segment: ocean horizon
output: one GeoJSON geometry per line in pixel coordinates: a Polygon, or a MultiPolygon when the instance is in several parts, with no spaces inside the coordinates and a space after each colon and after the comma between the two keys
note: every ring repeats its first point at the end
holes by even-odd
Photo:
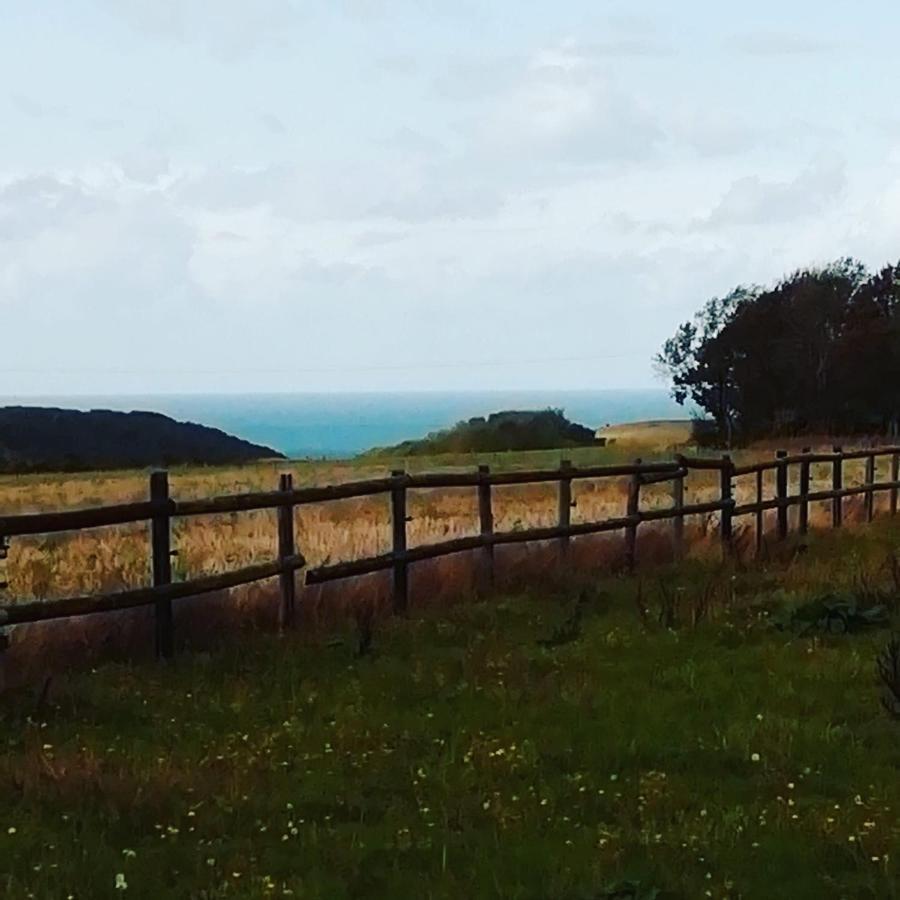
{"type": "Polygon", "coordinates": [[[483,416],[505,409],[533,409],[562,408],[569,419],[594,429],[607,424],[650,419],[687,418],[690,410],[675,403],[665,389],[627,389],[623,390],[569,391],[535,390],[462,392],[233,394],[177,394],[54,396],[0,396],[0,406],[20,405],[84,410],[153,411],[181,420],[214,427],[254,443],[265,445],[293,458],[349,458],[367,450],[417,438],[475,416],[483,416]]]}

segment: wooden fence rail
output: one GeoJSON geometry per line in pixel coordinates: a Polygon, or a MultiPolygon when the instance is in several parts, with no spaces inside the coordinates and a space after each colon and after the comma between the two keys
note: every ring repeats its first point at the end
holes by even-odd
{"type": "Polygon", "coordinates": [[[723,552],[732,553],[734,518],[754,515],[757,551],[762,548],[765,511],[775,510],[778,540],[789,536],[789,507],[798,506],[798,532],[808,531],[810,502],[832,502],[832,527],[842,526],[844,498],[864,495],[866,521],[873,520],[875,494],[888,490],[890,514],[896,514],[900,489],[900,445],[848,451],[835,447],[832,453],[776,454],[775,459],[736,467],[730,457],[712,458],[681,456],[672,461],[577,467],[564,460],[558,469],[498,472],[481,465],[475,472],[411,474],[397,470],[387,477],[320,487],[295,488],[290,473],[281,475],[278,490],[182,501],[170,497],[167,472],[152,472],[148,501],[68,511],[0,516],[0,546],[17,537],[106,527],[145,521],[150,523],[152,586],[111,593],[0,605],[0,627],[152,605],[155,609],[155,643],[158,656],[171,657],[175,650],[172,601],[276,577],[280,588],[279,624],[286,629],[295,623],[296,575],[307,563],[295,545],[294,510],[305,505],[378,495],[390,496],[392,543],[390,553],[306,569],[305,584],[312,585],[383,571],[392,572],[394,612],[405,613],[409,598],[409,566],[419,561],[479,549],[478,586],[485,591],[494,583],[494,547],[536,541],[557,541],[561,562],[566,563],[571,538],[623,530],[625,561],[630,570],[637,564],[637,533],[641,523],[671,520],[674,556],[683,555],[685,520],[687,516],[718,513],[723,552]],[[228,572],[172,583],[171,522],[175,518],[257,511],[277,511],[277,560],[228,572]],[[479,534],[410,548],[407,544],[408,491],[462,487],[476,488],[479,523],[479,534]],[[496,533],[494,525],[493,487],[554,482],[558,485],[558,524],[496,533]],[[592,522],[572,522],[574,481],[628,478],[625,516],[592,522]],[[702,503],[685,504],[685,480],[694,470],[719,472],[718,499],[702,503]],[[663,482],[672,482],[672,506],[641,510],[641,488],[663,482]],[[734,499],[734,478],[755,475],[756,502],[737,505],[734,499]],[[863,485],[843,487],[844,461],[866,460],[863,485]],[[828,464],[831,469],[831,490],[811,490],[813,465],[828,464]],[[876,482],[876,461],[890,456],[890,481],[876,482]],[[775,472],[775,496],[764,499],[764,473],[775,472]],[[789,494],[791,466],[799,466],[799,493],[789,494]]]}

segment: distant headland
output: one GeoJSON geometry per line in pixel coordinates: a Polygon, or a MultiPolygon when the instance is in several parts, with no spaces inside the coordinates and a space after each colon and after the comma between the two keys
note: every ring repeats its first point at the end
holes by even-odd
{"type": "Polygon", "coordinates": [[[86,412],[53,408],[12,406],[0,408],[0,473],[13,473],[89,470],[184,465],[224,465],[250,462],[270,458],[284,458],[282,454],[268,447],[251,443],[214,428],[175,420],[159,413],[94,410],[86,412]]]}

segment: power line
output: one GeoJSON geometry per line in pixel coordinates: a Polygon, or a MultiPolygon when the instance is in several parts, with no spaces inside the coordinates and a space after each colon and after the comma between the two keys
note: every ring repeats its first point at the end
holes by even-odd
{"type": "Polygon", "coordinates": [[[601,355],[561,357],[537,359],[477,360],[434,362],[425,361],[412,363],[351,366],[279,368],[183,369],[168,367],[161,369],[62,367],[0,367],[0,374],[54,375],[125,375],[176,374],[187,375],[334,374],[389,371],[405,371],[465,368],[493,368],[509,366],[535,366],[567,363],[596,362],[644,356],[645,351],[632,351],[624,353],[601,355]]]}

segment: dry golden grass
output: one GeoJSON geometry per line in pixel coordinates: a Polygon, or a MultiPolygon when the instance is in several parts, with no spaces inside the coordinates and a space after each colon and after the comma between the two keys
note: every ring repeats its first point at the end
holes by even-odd
{"type": "MultiPolygon", "coordinates": [[[[0,562],[0,579],[10,582],[3,601],[47,599],[148,584],[150,568],[148,526],[135,525],[76,533],[13,539],[6,565],[0,562]]],[[[174,574],[180,580],[273,559],[276,543],[275,514],[264,511],[178,520],[173,528],[174,574]]],[[[312,566],[375,555],[390,550],[391,528],[387,496],[304,506],[296,509],[297,544],[312,566]]],[[[66,509],[139,500],[147,496],[147,472],[120,472],[0,478],[0,511],[10,513],[66,509]]],[[[297,485],[334,483],[377,476],[393,465],[297,462],[216,469],[184,469],[171,472],[171,491],[177,498],[197,498],[228,493],[274,489],[280,471],[292,471],[297,485]]],[[[59,641],[74,646],[79,657],[97,642],[144,651],[152,648],[152,613],[145,610],[14,629],[13,644],[29,644],[28,664],[21,659],[14,665],[24,667],[60,654],[59,641]]],[[[202,644],[215,632],[242,624],[272,622],[276,603],[274,584],[262,584],[178,605],[180,635],[202,644]]],[[[468,489],[410,491],[408,538],[410,547],[478,532],[476,491],[468,489]]],[[[387,607],[390,581],[383,574],[306,590],[301,602],[306,625],[329,622],[366,604],[387,607]]],[[[557,513],[556,484],[497,487],[494,492],[495,529],[501,531],[555,524],[557,513]]],[[[472,590],[472,553],[413,566],[412,590],[415,603],[445,603],[472,590]]],[[[627,479],[574,482],[572,522],[596,521],[624,514],[627,479]]],[[[558,565],[557,547],[524,545],[498,551],[499,572],[506,581],[547,577],[558,565]]],[[[569,568],[609,568],[621,560],[622,540],[620,534],[573,540],[569,568]]],[[[686,502],[701,502],[718,497],[718,472],[692,472],[687,483],[686,502]]],[[[668,552],[669,524],[642,527],[641,555],[663,558],[668,552]]],[[[697,553],[716,546],[717,516],[694,517],[689,526],[697,553]]],[[[660,508],[671,504],[670,487],[663,483],[642,490],[642,509],[660,508]]],[[[515,454],[501,461],[507,467],[549,465],[547,455],[515,454]]],[[[755,476],[738,478],[735,494],[738,504],[755,500],[755,476]]],[[[830,487],[831,465],[813,466],[813,489],[830,487]]],[[[845,465],[845,487],[863,482],[863,461],[845,465]]],[[[582,463],[617,459],[605,451],[565,453],[582,463]]],[[[827,524],[831,505],[822,502],[811,509],[811,524],[827,524]]],[[[444,460],[419,459],[408,467],[417,469],[455,468],[444,460]]],[[[770,456],[770,451],[750,451],[736,455],[739,462],[770,456]]],[[[747,545],[752,519],[748,516],[737,523],[747,545]]],[[[774,473],[766,474],[766,497],[774,492],[774,473]]],[[[645,446],[640,454],[650,458],[655,448],[645,446]]],[[[883,460],[877,477],[889,477],[883,460]]],[[[5,653],[7,669],[16,654],[5,653]]]]}
{"type": "Polygon", "coordinates": [[[622,446],[653,446],[663,449],[680,447],[690,443],[692,438],[692,420],[650,420],[647,421],[609,425],[599,429],[596,435],[622,446]]]}
{"type": "MultiPolygon", "coordinates": [[[[49,598],[145,584],[149,573],[149,541],[145,524],[13,540],[6,566],[9,599],[49,598]]],[[[181,580],[272,559],[275,545],[275,515],[270,511],[181,519],[174,524],[175,574],[181,580]]],[[[388,552],[391,530],[387,496],[308,505],[296,509],[297,544],[313,566],[388,552]]],[[[57,510],[138,500],[147,495],[147,473],[123,473],[13,477],[0,479],[0,509],[5,513],[57,510]]],[[[187,499],[244,491],[272,490],[281,471],[293,471],[297,485],[336,483],[384,474],[384,467],[329,463],[284,463],[222,469],[173,471],[171,478],[172,496],[187,499]]],[[[410,546],[474,534],[478,526],[475,490],[460,489],[410,491],[408,537],[410,546]]],[[[558,513],[555,483],[494,488],[495,530],[504,531],[554,524],[558,513]]],[[[574,482],[572,522],[596,521],[623,514],[626,495],[626,478],[574,482]]],[[[704,502],[718,496],[717,472],[692,472],[687,483],[686,502],[704,502]]],[[[671,502],[668,484],[648,486],[642,490],[642,509],[662,508],[671,502]]],[[[738,504],[755,500],[755,476],[737,478],[735,494],[738,504]]],[[[864,465],[862,460],[845,463],[844,486],[863,483],[864,465]]],[[[830,464],[813,466],[813,490],[830,487],[830,464]]],[[[738,462],[765,457],[768,453],[750,452],[736,455],[738,462]]],[[[774,472],[765,478],[766,497],[774,494],[774,472]]],[[[827,514],[828,504],[814,504],[813,516],[827,514]]],[[[888,460],[882,460],[877,477],[886,479],[888,460]]]]}

